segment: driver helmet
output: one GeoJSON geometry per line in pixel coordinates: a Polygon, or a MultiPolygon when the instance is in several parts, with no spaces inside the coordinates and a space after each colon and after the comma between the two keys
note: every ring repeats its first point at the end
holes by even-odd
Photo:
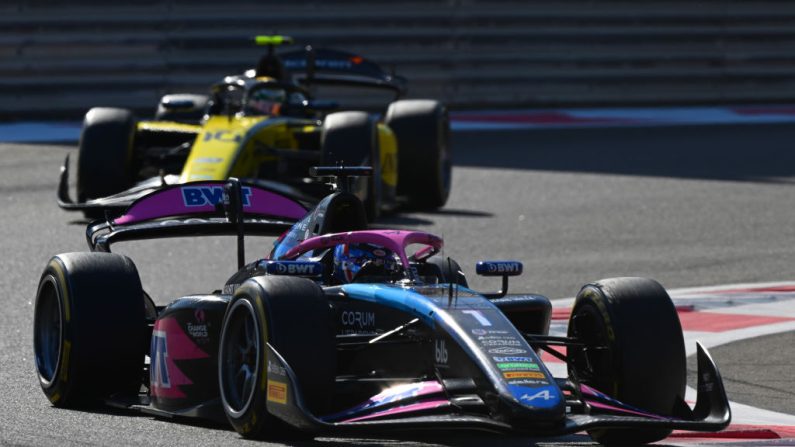
{"type": "Polygon", "coordinates": [[[282,104],[285,102],[286,94],[285,90],[278,88],[260,88],[253,91],[248,99],[246,107],[248,112],[254,114],[277,115],[279,114],[282,104]]]}
{"type": "Polygon", "coordinates": [[[333,260],[333,277],[342,284],[353,282],[362,269],[367,265],[368,274],[375,274],[387,276],[391,275],[399,270],[399,265],[397,257],[394,252],[378,245],[367,243],[354,243],[335,246],[333,260]]]}

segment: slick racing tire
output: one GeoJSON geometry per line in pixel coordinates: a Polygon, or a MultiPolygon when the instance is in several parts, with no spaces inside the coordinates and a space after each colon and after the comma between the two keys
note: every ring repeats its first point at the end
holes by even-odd
{"type": "Polygon", "coordinates": [[[439,269],[439,283],[453,283],[464,287],[468,287],[467,279],[460,265],[453,259],[445,257],[432,257],[426,263],[434,265],[439,269]]]}
{"type": "Polygon", "coordinates": [[[355,184],[353,191],[363,202],[370,223],[378,217],[381,208],[382,188],[380,156],[380,149],[378,143],[378,136],[377,123],[367,112],[347,111],[329,114],[323,122],[321,134],[321,144],[323,164],[327,166],[341,165],[348,166],[371,166],[373,170],[371,178],[362,177],[354,180],[355,184]]]}
{"type": "MultiPolygon", "coordinates": [[[[268,391],[274,383],[266,379],[268,370],[266,344],[270,344],[286,361],[295,374],[305,404],[314,415],[327,409],[333,391],[336,368],[336,355],[333,331],[328,303],[320,287],[309,279],[283,276],[264,276],[247,280],[236,291],[230,303],[224,319],[219,350],[219,379],[222,403],[228,419],[237,432],[247,438],[259,439],[271,435],[283,433],[284,425],[267,412],[268,391]]],[[[290,387],[286,376],[281,386],[284,393],[290,387]]]]}
{"type": "Polygon", "coordinates": [[[398,146],[398,194],[408,197],[411,206],[421,209],[434,209],[444,206],[450,194],[452,175],[452,154],[450,144],[450,127],[447,109],[439,101],[417,99],[394,101],[388,108],[385,119],[386,125],[395,133],[398,146]]]}
{"type": "Polygon", "coordinates": [[[134,139],[137,121],[129,110],[113,108],[92,108],[85,117],[79,144],[79,156],[77,164],[77,193],[79,202],[108,196],[122,191],[132,186],[134,180],[133,163],[134,139]]]}
{"type": "Polygon", "coordinates": [[[75,407],[89,405],[103,398],[119,393],[136,396],[142,382],[146,344],[145,300],[136,266],[129,258],[117,254],[93,252],[89,253],[68,253],[55,256],[50,260],[41,277],[36,295],[34,315],[34,358],[40,384],[47,398],[57,407],[75,407]]]}
{"type": "Polygon", "coordinates": [[[177,122],[195,124],[201,122],[204,117],[209,101],[209,96],[196,94],[186,94],[171,94],[163,96],[158,105],[155,115],[155,120],[173,121],[177,122]],[[171,104],[171,107],[165,107],[164,104],[171,104]]]}
{"type": "MultiPolygon", "coordinates": [[[[577,296],[569,322],[568,335],[584,343],[584,347],[570,346],[567,355],[570,377],[592,387],[634,407],[664,416],[671,416],[684,399],[686,380],[686,361],[682,329],[674,305],[664,288],[652,279],[629,277],[602,280],[584,286],[577,296]]],[[[670,429],[610,429],[588,430],[589,435],[599,443],[610,445],[634,445],[662,440],[671,433],[670,429]]]]}

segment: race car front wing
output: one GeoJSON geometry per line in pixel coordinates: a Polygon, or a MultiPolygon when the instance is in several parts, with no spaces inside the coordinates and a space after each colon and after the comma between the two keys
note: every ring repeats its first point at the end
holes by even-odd
{"type": "Polygon", "coordinates": [[[582,401],[575,401],[574,394],[567,395],[567,413],[562,423],[554,424],[545,423],[516,426],[490,417],[483,411],[476,412],[468,411],[451,398],[443,382],[438,382],[426,392],[398,393],[391,397],[364,403],[364,409],[346,419],[336,420],[335,415],[317,417],[309,412],[304,402],[293,371],[283,358],[272,346],[268,345],[268,364],[277,366],[268,368],[268,381],[279,385],[279,398],[268,395],[267,409],[270,413],[298,429],[315,432],[323,432],[424,429],[475,429],[494,432],[522,432],[537,435],[553,436],[569,434],[596,428],[663,428],[700,431],[718,431],[726,427],[732,418],[729,402],[717,367],[706,349],[699,343],[697,347],[698,375],[696,406],[692,409],[682,400],[675,417],[656,415],[624,404],[588,387],[581,387],[582,401]]]}

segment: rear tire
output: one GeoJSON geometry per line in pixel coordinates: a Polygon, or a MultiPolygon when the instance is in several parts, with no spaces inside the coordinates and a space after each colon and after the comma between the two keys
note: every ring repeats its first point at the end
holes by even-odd
{"type": "Polygon", "coordinates": [[[371,166],[373,170],[372,177],[356,179],[353,191],[363,202],[370,222],[374,221],[380,214],[382,192],[380,154],[378,142],[377,124],[367,112],[348,111],[329,114],[323,122],[321,137],[321,145],[324,165],[331,166],[341,164],[348,166],[371,166]]]}
{"type": "Polygon", "coordinates": [[[452,179],[452,154],[450,144],[450,128],[447,110],[439,101],[418,99],[394,101],[388,108],[384,122],[395,133],[398,145],[398,194],[408,197],[411,206],[421,209],[433,209],[443,207],[449,198],[452,179]]]}
{"type": "Polygon", "coordinates": [[[459,264],[453,259],[445,257],[432,257],[426,263],[434,265],[439,269],[440,275],[440,283],[453,283],[464,287],[468,287],[468,283],[465,275],[459,264]]]}
{"type": "Polygon", "coordinates": [[[281,276],[267,276],[249,279],[237,289],[225,315],[219,351],[219,377],[222,403],[228,419],[237,432],[247,438],[260,438],[278,433],[284,425],[267,412],[267,391],[259,386],[267,369],[266,343],[270,343],[284,358],[295,373],[306,404],[313,413],[318,414],[327,408],[333,392],[336,369],[336,353],[328,303],[320,287],[309,279],[281,276]],[[295,320],[300,317],[300,323],[295,320]]]}
{"type": "Polygon", "coordinates": [[[68,253],[53,257],[42,274],[37,293],[34,314],[34,357],[40,383],[45,394],[56,407],[73,407],[91,404],[102,398],[118,393],[137,394],[142,381],[146,339],[145,304],[144,295],[136,268],[129,258],[112,253],[68,253]]]}
{"type": "Polygon", "coordinates": [[[83,202],[90,199],[105,197],[122,191],[132,186],[134,180],[133,163],[133,143],[136,127],[136,120],[129,110],[113,108],[92,108],[85,117],[79,144],[79,154],[77,170],[77,189],[78,201],[83,202]]]}
{"type": "MultiPolygon", "coordinates": [[[[629,405],[664,416],[672,416],[678,403],[684,399],[686,380],[686,362],[682,330],[674,305],[664,288],[654,280],[642,278],[612,278],[585,285],[576,298],[569,324],[568,335],[585,342],[586,348],[569,347],[567,355],[570,376],[629,405]],[[603,350],[587,349],[588,345],[607,347],[603,350]]],[[[671,429],[610,429],[588,430],[595,442],[611,445],[634,445],[653,442],[663,439],[671,433],[671,429]]]]}

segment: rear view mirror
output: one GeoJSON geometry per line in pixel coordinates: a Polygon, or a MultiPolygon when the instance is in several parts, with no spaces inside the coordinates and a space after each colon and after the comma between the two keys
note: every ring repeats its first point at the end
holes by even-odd
{"type": "Polygon", "coordinates": [[[476,265],[476,273],[481,276],[493,277],[498,276],[502,277],[502,287],[498,292],[490,293],[482,293],[485,298],[492,299],[504,297],[507,293],[508,289],[508,277],[521,275],[523,270],[523,263],[516,261],[479,261],[476,265]]]}
{"type": "Polygon", "coordinates": [[[481,276],[517,276],[522,274],[523,270],[523,263],[516,261],[481,261],[476,264],[476,273],[481,276]]]}

